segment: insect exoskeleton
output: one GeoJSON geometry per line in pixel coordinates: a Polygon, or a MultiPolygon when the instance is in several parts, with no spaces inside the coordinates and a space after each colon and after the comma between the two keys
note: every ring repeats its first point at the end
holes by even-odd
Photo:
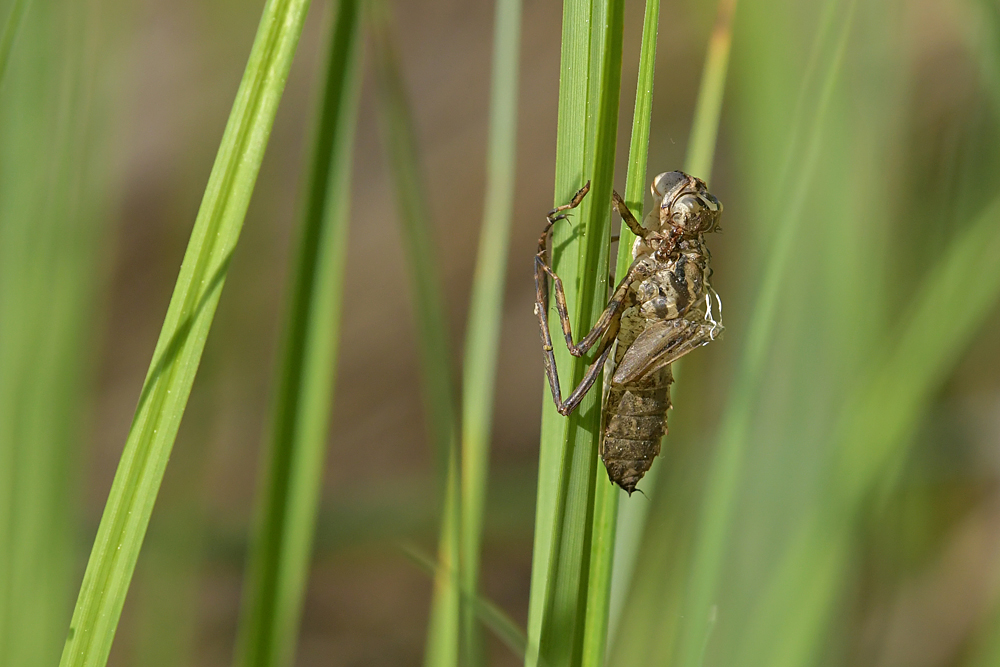
{"type": "Polygon", "coordinates": [[[565,212],[579,205],[589,190],[589,182],[566,204],[550,212],[535,255],[536,308],[543,346],[545,371],[557,409],[563,416],[571,413],[595,383],[610,355],[612,362],[603,409],[600,454],[612,481],[631,494],[660,451],[660,440],[667,431],[667,412],[671,406],[669,392],[672,377],[670,364],[696,348],[721,337],[721,301],[711,285],[710,255],[703,236],[717,230],[723,207],[701,180],[676,170],[658,175],[651,185],[655,206],[641,226],[619,195],[613,191],[612,203],[636,238],[632,251],[633,262],[592,330],[577,343],[573,342],[564,290],[548,259],[548,236],[553,224],[567,216],[565,212]],[[575,356],[582,356],[592,349],[594,357],[581,383],[563,400],[556,370],[548,322],[549,278],[554,284],[557,311],[568,350],[575,356]]]}

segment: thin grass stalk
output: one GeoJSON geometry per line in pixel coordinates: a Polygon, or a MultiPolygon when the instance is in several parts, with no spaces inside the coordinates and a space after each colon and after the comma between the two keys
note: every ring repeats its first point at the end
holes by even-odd
{"type": "Polygon", "coordinates": [[[619,506],[620,489],[608,480],[603,465],[597,464],[595,472],[595,495],[586,600],[581,665],[585,667],[600,667],[604,664],[608,643],[609,615],[617,522],[619,506]]]}
{"type": "Polygon", "coordinates": [[[857,1],[851,0],[842,25],[834,51],[824,75],[820,98],[810,131],[801,169],[797,173],[790,200],[778,224],[765,274],[751,311],[754,315],[750,323],[728,405],[719,428],[718,440],[705,490],[692,559],[692,573],[688,580],[686,602],[687,629],[681,634],[678,664],[684,667],[700,667],[712,619],[711,608],[716,597],[749,429],[776,319],[779,293],[791,259],[792,242],[801,223],[806,191],[819,157],[819,146],[824,121],[843,60],[857,1]]]}
{"type": "Polygon", "coordinates": [[[391,26],[388,6],[380,2],[372,2],[370,15],[373,50],[379,96],[379,114],[388,162],[394,182],[402,235],[415,301],[414,305],[422,370],[423,395],[429,418],[429,432],[442,476],[446,473],[455,432],[456,419],[454,382],[451,374],[443,291],[438,271],[425,188],[420,175],[419,158],[409,105],[400,69],[395,34],[391,26]]]}
{"type": "Polygon", "coordinates": [[[23,19],[31,0],[15,0],[4,23],[3,29],[0,33],[0,91],[2,89],[11,53],[16,37],[20,30],[23,19]]]}
{"type": "MultiPolygon", "coordinates": [[[[590,329],[606,302],[610,213],[621,67],[623,8],[622,2],[576,2],[565,3],[556,166],[556,204],[565,203],[585,181],[592,180],[591,191],[578,212],[579,223],[556,226],[553,236],[553,267],[563,276],[576,337],[590,329]]],[[[547,392],[544,400],[538,498],[529,615],[527,664],[581,664],[582,658],[600,419],[600,391],[592,391],[567,420],[559,416],[547,392]]],[[[587,361],[574,359],[557,345],[556,360],[566,392],[580,381],[587,361]]],[[[558,330],[557,318],[553,307],[549,323],[558,330]]]]}
{"type": "Polygon", "coordinates": [[[23,3],[13,6],[7,29],[19,31],[18,46],[11,56],[11,41],[6,41],[7,72],[0,96],[0,665],[51,665],[58,660],[75,589],[74,570],[80,555],[74,527],[77,517],[73,494],[79,483],[79,457],[93,374],[90,354],[100,317],[95,317],[103,275],[100,269],[108,218],[106,207],[112,168],[96,145],[103,138],[98,120],[108,109],[94,103],[93,75],[103,54],[93,29],[94,3],[77,3],[60,9],[43,4],[25,15],[23,3]]]}
{"type": "Polygon", "coordinates": [[[720,0],[705,59],[685,164],[685,171],[709,183],[711,176],[719,128],[719,123],[727,75],[732,37],[732,27],[738,0],[720,0]]]}
{"type": "MultiPolygon", "coordinates": [[[[521,0],[497,0],[495,11],[494,44],[489,133],[486,172],[487,179],[482,228],[471,294],[463,365],[462,410],[461,587],[465,595],[476,595],[478,586],[483,515],[485,502],[497,363],[504,296],[504,288],[515,187],[521,0]]],[[[468,653],[462,664],[473,666],[483,662],[475,609],[466,603],[463,607],[463,641],[468,653]]]]}
{"type": "Polygon", "coordinates": [[[329,30],[329,44],[303,220],[295,260],[295,276],[290,291],[279,383],[272,410],[272,428],[263,456],[257,520],[246,582],[234,664],[246,667],[279,667],[293,663],[308,575],[324,463],[339,335],[349,218],[352,157],[360,93],[361,47],[361,0],[340,0],[329,30]]]}
{"type": "Polygon", "coordinates": [[[972,650],[968,659],[962,663],[968,667],[992,667],[1000,663],[1000,607],[995,603],[988,613],[985,624],[979,631],[974,639],[972,650]]]}
{"type": "MultiPolygon", "coordinates": [[[[688,146],[684,170],[708,182],[712,172],[732,37],[732,27],[738,0],[720,0],[706,55],[688,146]]],[[[651,38],[646,36],[647,24],[643,34],[643,50],[640,55],[640,71],[625,200],[638,219],[642,220],[644,195],[646,184],[646,156],[648,151],[649,119],[651,112],[653,74],[652,63],[645,64],[647,39],[651,39],[650,61],[655,60],[655,27],[651,38]],[[648,83],[644,83],[644,67],[648,67],[648,83]],[[640,105],[645,118],[644,124],[640,125],[640,105]]],[[[649,509],[649,502],[623,504],[618,514],[620,537],[615,544],[613,582],[611,593],[609,636],[613,638],[631,584],[639,546],[645,527],[649,509]]],[[[623,275],[632,261],[631,250],[635,237],[623,222],[621,227],[616,275],[623,275]]],[[[654,493],[659,474],[659,466],[655,466],[645,477],[644,489],[650,494],[654,493]]],[[[674,364],[675,388],[679,377],[679,364],[674,364]]],[[[648,17],[652,0],[648,0],[646,12],[648,17]]]]}
{"type": "MultiPolygon", "coordinates": [[[[604,467],[598,464],[595,473],[595,503],[584,638],[583,663],[584,667],[599,667],[604,664],[608,644],[616,552],[619,504],[622,493],[616,485],[609,483],[604,467]]],[[[642,220],[652,102],[658,21],[660,6],[660,0],[647,0],[645,7],[636,94],[625,189],[625,201],[638,220],[642,220]]],[[[635,237],[624,223],[621,224],[615,276],[624,276],[632,262],[631,249],[635,237]]]]}
{"type": "Polygon", "coordinates": [[[437,270],[427,202],[420,171],[416,141],[387,6],[372,2],[371,23],[380,104],[379,113],[388,162],[393,176],[404,247],[414,292],[414,304],[421,364],[422,391],[428,420],[428,435],[437,458],[442,481],[441,529],[438,548],[439,569],[435,578],[424,663],[428,667],[450,667],[458,664],[461,615],[460,577],[460,497],[455,394],[452,377],[443,292],[437,270]]]}
{"type": "Polygon", "coordinates": [[[822,46],[826,43],[828,35],[835,25],[836,11],[840,6],[842,0],[825,0],[819,21],[819,28],[814,39],[814,45],[810,52],[803,76],[803,83],[799,88],[792,114],[792,120],[788,131],[787,140],[777,182],[779,188],[788,187],[796,157],[800,154],[799,146],[803,125],[807,122],[806,105],[811,89],[810,84],[813,80],[820,65],[820,59],[823,52],[822,46]]]}
{"type": "Polygon", "coordinates": [[[457,447],[453,446],[450,453],[444,485],[445,496],[441,514],[441,526],[438,545],[438,559],[441,564],[435,575],[424,660],[425,667],[453,667],[459,664],[463,653],[461,625],[464,606],[461,591],[460,530],[460,477],[457,447]]]}
{"type": "MultiPolygon", "coordinates": [[[[487,628],[517,657],[523,661],[527,642],[526,635],[519,625],[501,608],[489,599],[479,594],[473,593],[463,588],[461,592],[463,609],[467,606],[472,609],[475,617],[487,628]]],[[[418,548],[406,544],[404,551],[416,564],[436,578],[438,577],[440,568],[437,562],[431,557],[418,548]]]]}
{"type": "MultiPolygon", "coordinates": [[[[976,61],[980,71],[981,87],[989,96],[994,119],[1000,120],[1000,46],[997,38],[1000,34],[1000,9],[987,0],[980,0],[973,4],[976,20],[966,36],[971,51],[977,55],[976,61]]],[[[973,648],[966,663],[970,667],[987,667],[1000,664],[1000,603],[995,602],[987,615],[987,621],[974,637],[973,648]]],[[[994,578],[1000,581],[1000,563],[994,571],[994,578]]]]}
{"type": "Polygon", "coordinates": [[[966,33],[965,38],[971,51],[977,55],[976,61],[982,80],[981,87],[989,97],[994,115],[1000,115],[1000,8],[988,0],[976,0],[970,4],[974,18],[965,25],[966,33]]]}
{"type": "MultiPolygon", "coordinates": [[[[654,74],[660,6],[659,0],[646,0],[637,84],[624,197],[626,203],[639,221],[643,219],[644,199],[654,82],[654,74]]],[[[635,519],[640,515],[644,518],[649,503],[624,503],[619,506],[616,519],[610,590],[608,604],[608,627],[605,641],[613,641],[631,578],[644,521],[635,519]]],[[[624,276],[632,261],[631,249],[636,238],[624,221],[620,226],[615,276],[624,276]]],[[[655,466],[644,478],[644,489],[652,487],[659,466],[655,466]]]]}
{"type": "Polygon", "coordinates": [[[78,666],[97,667],[105,664],[145,532],[192,385],[249,201],[309,4],[307,0],[270,0],[264,7],[262,19],[193,230],[167,314],[139,400],[138,405],[88,563],[61,660],[62,667],[78,666]]]}

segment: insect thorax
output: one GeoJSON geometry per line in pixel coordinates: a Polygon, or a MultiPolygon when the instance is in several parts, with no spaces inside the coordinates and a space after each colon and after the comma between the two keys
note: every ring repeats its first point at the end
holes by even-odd
{"type": "Polygon", "coordinates": [[[705,316],[704,298],[710,274],[708,253],[701,239],[684,239],[666,261],[657,259],[655,254],[647,256],[653,264],[650,275],[635,286],[635,299],[644,318],[650,321],[705,316]]]}
{"type": "Polygon", "coordinates": [[[654,254],[637,247],[637,260],[647,264],[646,277],[635,281],[630,287],[632,291],[632,305],[622,313],[614,359],[617,365],[627,350],[650,323],[682,319],[712,328],[710,339],[714,339],[716,331],[721,334],[721,304],[709,281],[711,274],[709,255],[701,238],[681,241],[675,253],[666,261],[657,260],[654,254]]]}

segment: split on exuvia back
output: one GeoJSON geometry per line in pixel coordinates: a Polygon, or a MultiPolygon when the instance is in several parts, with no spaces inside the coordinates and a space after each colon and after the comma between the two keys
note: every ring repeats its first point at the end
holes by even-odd
{"type": "Polygon", "coordinates": [[[660,440],[667,431],[667,411],[671,407],[669,389],[673,379],[670,364],[694,349],[721,337],[721,301],[710,283],[712,272],[704,235],[716,231],[723,208],[701,180],[678,171],[658,174],[651,187],[656,205],[640,225],[616,191],[612,196],[612,204],[637,238],[632,248],[633,261],[592,330],[577,343],[573,342],[563,284],[548,262],[548,239],[551,228],[582,202],[589,190],[589,181],[570,202],[549,212],[535,258],[536,310],[543,346],[545,371],[559,414],[569,415],[593,386],[610,356],[612,361],[611,377],[603,406],[600,454],[612,481],[631,494],[660,450],[660,440]],[[580,384],[563,401],[548,323],[549,279],[553,281],[557,312],[569,352],[579,358],[593,348],[595,356],[580,384]]]}

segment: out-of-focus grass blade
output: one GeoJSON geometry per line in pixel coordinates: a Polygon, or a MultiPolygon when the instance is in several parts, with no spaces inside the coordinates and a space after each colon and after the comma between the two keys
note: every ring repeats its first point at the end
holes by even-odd
{"type": "Polygon", "coordinates": [[[811,128],[801,168],[796,175],[788,205],[782,212],[756,300],[731,394],[719,431],[716,450],[704,493],[704,499],[691,563],[693,568],[687,584],[686,612],[687,626],[681,637],[679,664],[683,667],[699,667],[702,663],[711,615],[711,608],[717,592],[748,434],[776,318],[779,293],[790,263],[793,238],[801,222],[807,187],[818,160],[821,131],[846,48],[857,0],[851,0],[834,51],[823,76],[821,94],[811,128]]]}
{"type": "MultiPolygon", "coordinates": [[[[977,20],[966,26],[970,50],[979,55],[976,59],[982,78],[981,86],[989,97],[994,118],[1000,118],[1000,41],[1000,8],[987,0],[979,0],[972,4],[977,20]]],[[[965,663],[971,667],[991,667],[1000,663],[1000,604],[995,603],[986,621],[975,637],[970,657],[965,663]]],[[[1000,573],[1000,562],[995,566],[1000,573]]]]}
{"type": "Polygon", "coordinates": [[[105,664],[152,509],[191,388],[249,201],[309,4],[307,0],[270,0],[265,6],[251,54],[219,150],[144,385],[86,571],[60,663],[63,667],[76,666],[99,667],[105,664]]]}
{"type": "Polygon", "coordinates": [[[429,418],[430,430],[441,471],[446,471],[450,449],[454,440],[455,408],[453,380],[451,375],[443,292],[439,278],[425,191],[420,174],[418,153],[392,29],[387,5],[381,2],[370,2],[371,25],[380,103],[379,108],[389,166],[394,180],[402,233],[414,292],[416,321],[421,355],[423,391],[429,418]]]}
{"type": "MultiPolygon", "coordinates": [[[[732,26],[737,4],[736,0],[721,0],[708,47],[689,142],[685,171],[707,181],[711,175],[732,37],[732,26]]],[[[655,24],[651,36],[647,36],[651,0],[647,0],[647,23],[644,27],[635,116],[633,126],[625,200],[638,219],[642,220],[642,208],[646,179],[645,175],[652,98],[653,64],[655,57],[655,24]],[[646,122],[639,125],[641,107],[646,122]],[[647,42],[651,51],[647,62],[647,42]]],[[[631,584],[640,541],[645,528],[649,502],[623,504],[618,514],[618,534],[615,545],[613,581],[611,593],[609,636],[613,638],[631,584]]],[[[616,275],[622,276],[632,261],[631,248],[635,238],[624,223],[621,227],[616,275]]],[[[655,490],[660,468],[655,466],[646,476],[643,488],[650,495],[655,490]]],[[[678,377],[678,364],[674,364],[675,388],[678,377]]]]}
{"type": "Polygon", "coordinates": [[[920,416],[931,395],[946,378],[975,332],[1000,298],[1000,200],[995,200],[962,235],[947,248],[913,300],[914,305],[900,333],[886,341],[879,366],[866,385],[858,391],[843,412],[844,420],[838,434],[837,463],[834,467],[832,485],[841,504],[855,509],[920,423],[920,416]],[[961,303],[962,307],[941,317],[941,304],[961,303]]]}
{"type": "Polygon", "coordinates": [[[462,607],[460,587],[460,483],[456,448],[453,444],[444,481],[444,501],[441,512],[441,526],[438,546],[439,560],[448,566],[437,571],[433,591],[424,660],[425,667],[452,667],[459,664],[462,651],[460,630],[462,607]]]}
{"type": "MultiPolygon", "coordinates": [[[[620,84],[623,17],[623,2],[570,0],[564,4],[559,110],[557,136],[555,204],[566,203],[588,179],[593,185],[573,222],[556,225],[552,240],[554,269],[562,276],[576,338],[582,336],[594,322],[606,303],[610,212],[620,84]]],[[[569,419],[559,416],[545,387],[533,564],[529,609],[527,666],[532,667],[540,662],[555,665],[580,664],[582,658],[600,418],[600,391],[592,390],[569,419]]],[[[556,358],[563,390],[568,393],[581,379],[588,360],[574,359],[562,346],[556,345],[556,358]]],[[[550,313],[550,324],[561,338],[554,306],[550,313]]]]}
{"type": "Polygon", "coordinates": [[[984,628],[980,632],[969,659],[964,664],[970,667],[993,667],[1000,663],[1000,607],[995,605],[990,614],[984,628]]]}
{"type": "Polygon", "coordinates": [[[11,8],[5,21],[2,32],[0,32],[0,88],[2,88],[12,48],[23,18],[29,4],[29,0],[15,0],[11,8]]]}
{"type": "Polygon", "coordinates": [[[100,270],[106,243],[114,160],[108,160],[108,136],[101,121],[115,104],[115,90],[95,84],[94,73],[105,63],[106,46],[118,47],[115,20],[102,24],[104,40],[98,40],[94,30],[97,7],[90,1],[57,6],[44,2],[25,13],[26,2],[4,3],[7,22],[2,40],[0,96],[0,665],[52,665],[58,660],[75,593],[74,570],[81,555],[76,538],[77,489],[93,375],[92,358],[104,272],[100,270]]]}
{"type": "Polygon", "coordinates": [[[415,312],[422,369],[423,394],[429,427],[429,437],[434,446],[443,483],[441,528],[438,557],[442,567],[435,580],[425,657],[427,667],[458,665],[461,597],[457,583],[448,573],[459,570],[459,485],[455,396],[451,369],[443,293],[437,271],[427,203],[421,177],[416,143],[387,7],[381,3],[372,2],[371,23],[380,102],[379,111],[389,165],[394,178],[401,228],[414,292],[415,312]]]}
{"type": "MultiPolygon", "coordinates": [[[[471,609],[474,617],[479,619],[506,646],[519,658],[524,658],[527,639],[523,629],[498,606],[490,600],[461,586],[461,592],[463,608],[471,609]]],[[[428,554],[411,545],[405,545],[402,550],[418,565],[436,578],[440,576],[448,576],[450,573],[440,573],[441,569],[428,554]]],[[[456,575],[453,571],[450,575],[454,578],[456,575]]]]}
{"type": "MultiPolygon", "coordinates": [[[[482,228],[471,295],[464,356],[462,394],[462,414],[461,583],[463,591],[475,595],[478,585],[483,514],[485,501],[497,362],[511,221],[515,189],[515,156],[517,125],[521,0],[496,0],[489,140],[487,154],[487,180],[482,228]]],[[[482,663],[482,658],[474,609],[465,604],[463,614],[463,641],[468,653],[463,663],[470,667],[482,663]]]]}
{"type": "Polygon", "coordinates": [[[714,158],[724,91],[727,75],[732,37],[732,26],[738,0],[720,0],[714,25],[707,50],[688,148],[685,166],[687,172],[707,182],[710,181],[714,158]]]}
{"type": "Polygon", "coordinates": [[[829,32],[835,25],[835,12],[839,7],[841,0],[825,0],[819,25],[803,76],[803,82],[799,89],[792,116],[791,122],[787,130],[786,143],[784,147],[784,156],[777,181],[778,187],[784,187],[788,184],[795,161],[799,154],[799,144],[802,128],[808,119],[805,109],[811,89],[810,85],[820,64],[820,59],[823,52],[822,46],[826,41],[829,32]]]}
{"type": "Polygon", "coordinates": [[[969,3],[974,11],[974,20],[966,24],[966,37],[972,50],[979,53],[976,60],[983,79],[983,89],[991,99],[994,114],[1000,114],[1000,45],[997,40],[1000,36],[1000,8],[988,0],[977,0],[969,3]]]}
{"type": "Polygon", "coordinates": [[[257,523],[247,574],[235,664],[250,667],[275,667],[292,664],[307,580],[326,445],[339,330],[349,220],[351,168],[361,77],[361,0],[339,0],[335,19],[331,24],[323,92],[313,144],[312,163],[290,297],[279,383],[274,402],[271,431],[262,462],[257,523]]]}
{"type": "Polygon", "coordinates": [[[1000,202],[998,198],[946,249],[914,298],[913,305],[898,335],[884,342],[872,359],[880,361],[847,400],[834,440],[836,457],[828,481],[827,503],[812,514],[794,538],[760,602],[754,621],[745,632],[746,644],[740,652],[752,664],[782,667],[809,664],[815,658],[820,635],[832,614],[851,555],[852,539],[864,498],[876,488],[910,440],[933,393],[945,379],[979,326],[1000,300],[1000,268],[995,260],[1000,254],[1000,202]],[[963,303],[946,317],[940,317],[941,303],[963,303]],[[779,633],[789,641],[770,642],[779,633]],[[792,609],[787,608],[789,599],[798,601],[792,609]]]}

